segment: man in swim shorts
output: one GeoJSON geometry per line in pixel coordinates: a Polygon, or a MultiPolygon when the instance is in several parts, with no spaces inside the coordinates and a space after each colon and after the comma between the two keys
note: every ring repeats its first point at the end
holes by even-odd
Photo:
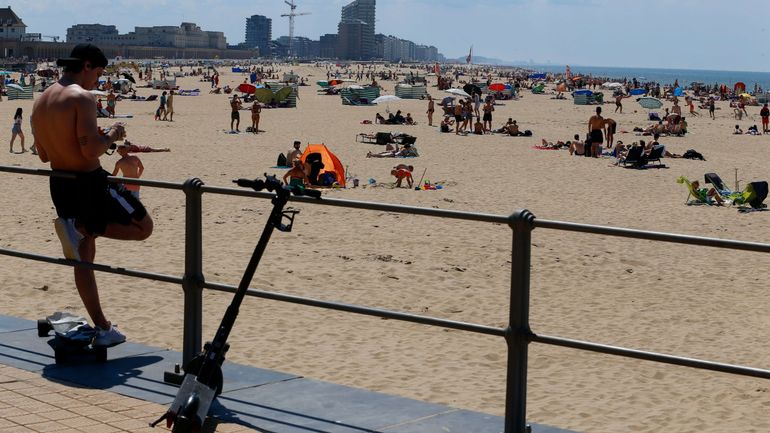
{"type": "Polygon", "coordinates": [[[230,101],[231,109],[231,131],[233,131],[233,124],[235,121],[235,127],[234,131],[239,133],[240,116],[238,111],[242,105],[238,95],[234,95],[230,101]]]}
{"type": "MultiPolygon", "coordinates": [[[[54,222],[56,232],[62,244],[64,257],[92,264],[95,256],[95,239],[99,236],[122,240],[144,240],[152,234],[153,222],[141,202],[120,186],[107,181],[109,173],[102,169],[99,158],[118,141],[126,137],[123,123],[115,123],[106,133],[97,127],[95,98],[89,91],[94,88],[108,61],[100,49],[90,44],[79,44],[73,48],[70,57],[58,60],[56,65],[65,67],[61,80],[47,88],[34,103],[32,117],[33,133],[41,161],[50,163],[52,169],[66,173],[67,177],[54,176],[50,177],[50,192],[58,217],[54,222]]],[[[93,270],[78,266],[74,267],[75,283],[82,301],[97,330],[93,345],[110,346],[124,342],[126,337],[104,316],[93,270]]]]}
{"type": "Polygon", "coordinates": [[[601,107],[596,107],[596,114],[590,118],[588,124],[589,128],[590,146],[586,146],[586,156],[591,156],[598,158],[601,154],[601,149],[603,141],[604,118],[601,115],[601,107]]]}

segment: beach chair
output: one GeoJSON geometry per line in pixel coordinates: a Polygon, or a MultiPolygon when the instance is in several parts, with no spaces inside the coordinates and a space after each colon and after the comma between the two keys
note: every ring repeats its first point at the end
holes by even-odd
{"type": "Polygon", "coordinates": [[[743,191],[739,193],[735,193],[729,197],[732,203],[744,207],[747,205],[752,209],[761,209],[767,206],[762,202],[767,198],[768,192],[768,182],[764,181],[750,182],[743,191]]]}
{"type": "Polygon", "coordinates": [[[403,136],[400,141],[400,144],[405,145],[414,145],[416,141],[416,137],[412,136],[403,136]]]}
{"type": "MultiPolygon", "coordinates": [[[[697,204],[701,204],[712,205],[717,203],[716,200],[709,196],[705,193],[706,189],[700,189],[696,190],[690,181],[685,176],[681,176],[677,179],[677,183],[684,184],[688,190],[688,194],[686,198],[685,204],[690,205],[697,204]],[[690,201],[691,196],[694,200],[690,201]]],[[[716,194],[720,197],[718,198],[724,199],[721,194],[717,190],[716,194]]]]}
{"type": "Polygon", "coordinates": [[[736,192],[728,188],[719,175],[715,173],[704,173],[704,180],[706,184],[711,184],[720,194],[729,196],[736,192]]]}
{"type": "Polygon", "coordinates": [[[649,155],[648,155],[642,159],[647,161],[645,163],[651,163],[656,162],[660,165],[662,165],[661,159],[666,148],[660,145],[659,147],[653,148],[649,155]]]}
{"type": "Polygon", "coordinates": [[[376,138],[377,138],[376,134],[360,133],[356,136],[356,142],[366,143],[371,144],[377,144],[376,138]]]}
{"type": "Polygon", "coordinates": [[[382,145],[386,145],[394,142],[391,133],[387,132],[378,132],[376,135],[375,140],[375,144],[382,145]]]}
{"type": "Polygon", "coordinates": [[[625,158],[619,159],[619,164],[621,164],[625,167],[632,165],[636,167],[642,164],[643,160],[644,146],[632,146],[628,151],[625,158]]]}

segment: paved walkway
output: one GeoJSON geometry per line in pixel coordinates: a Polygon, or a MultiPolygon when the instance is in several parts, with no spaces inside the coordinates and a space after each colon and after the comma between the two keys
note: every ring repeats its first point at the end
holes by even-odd
{"type": "MultiPolygon", "coordinates": [[[[49,432],[61,433],[166,432],[165,424],[152,430],[148,424],[164,414],[176,395],[178,388],[163,382],[163,373],[182,361],[180,353],[128,342],[109,349],[107,363],[56,364],[48,338],[38,338],[36,322],[0,315],[0,433],[49,432]]],[[[353,388],[274,371],[226,362],[223,367],[223,392],[213,403],[202,433],[230,433],[255,431],[273,433],[501,433],[503,429],[502,417],[353,388]]],[[[575,433],[549,426],[533,425],[532,433],[575,433]]]]}

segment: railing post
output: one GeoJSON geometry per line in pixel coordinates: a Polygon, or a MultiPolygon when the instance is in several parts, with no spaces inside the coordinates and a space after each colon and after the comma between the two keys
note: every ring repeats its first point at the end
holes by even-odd
{"type": "Polygon", "coordinates": [[[527,210],[519,210],[510,215],[509,224],[513,231],[511,277],[511,287],[509,313],[509,325],[506,331],[506,340],[508,351],[507,364],[505,426],[504,433],[526,433],[530,430],[526,422],[526,405],[528,350],[531,332],[529,325],[530,265],[531,251],[531,233],[535,216],[527,210]]]}
{"type": "Polygon", "coordinates": [[[201,352],[202,332],[202,295],[204,280],[202,262],[202,190],[203,182],[197,178],[192,178],[185,181],[183,188],[186,197],[185,238],[185,269],[183,279],[184,301],[183,367],[187,364],[192,358],[201,352]]]}

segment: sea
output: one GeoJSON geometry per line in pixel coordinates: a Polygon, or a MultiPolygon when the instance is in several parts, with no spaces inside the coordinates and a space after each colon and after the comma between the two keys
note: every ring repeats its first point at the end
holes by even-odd
{"type": "MultiPolygon", "coordinates": [[[[689,86],[693,82],[698,82],[710,85],[717,84],[725,84],[731,88],[737,82],[744,82],[748,91],[753,91],[755,83],[766,91],[770,91],[770,72],[723,71],[717,70],[644,68],[613,67],[599,66],[579,66],[569,65],[573,75],[589,75],[597,77],[605,77],[620,80],[626,78],[630,80],[634,78],[641,82],[655,82],[665,85],[673,84],[676,80],[681,85],[689,86]]],[[[539,72],[564,73],[566,65],[532,65],[524,67],[539,72]]]]}

